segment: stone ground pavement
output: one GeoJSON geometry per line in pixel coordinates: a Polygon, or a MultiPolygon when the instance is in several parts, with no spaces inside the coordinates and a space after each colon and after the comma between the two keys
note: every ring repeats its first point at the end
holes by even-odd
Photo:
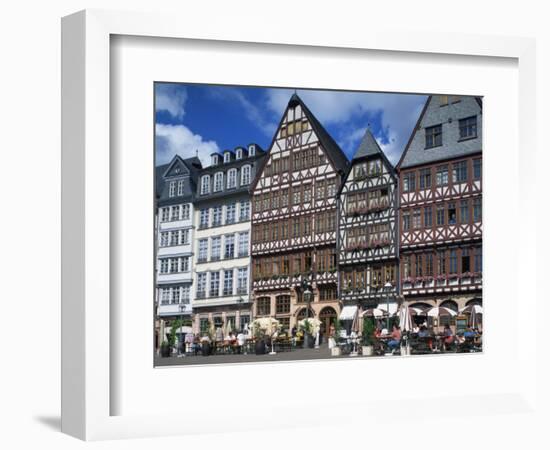
{"type": "Polygon", "coordinates": [[[286,352],[279,352],[275,355],[268,354],[262,355],[249,354],[223,355],[201,356],[203,355],[176,357],[178,356],[166,357],[155,356],[155,366],[178,366],[214,364],[233,363],[246,363],[284,361],[297,361],[326,359],[349,358],[349,355],[338,357],[332,357],[327,343],[322,343],[318,349],[299,348],[286,352]]]}

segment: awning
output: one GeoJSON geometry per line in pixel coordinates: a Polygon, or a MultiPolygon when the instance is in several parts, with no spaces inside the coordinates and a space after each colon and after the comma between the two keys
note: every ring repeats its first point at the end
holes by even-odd
{"type": "Polygon", "coordinates": [[[353,320],[357,312],[357,306],[344,306],[340,314],[339,319],[342,320],[353,320]]]}
{"type": "Polygon", "coordinates": [[[377,308],[389,313],[390,317],[391,315],[395,315],[397,312],[398,307],[397,303],[393,302],[391,303],[389,303],[389,312],[388,309],[388,304],[384,303],[385,304],[379,304],[377,308]]]}

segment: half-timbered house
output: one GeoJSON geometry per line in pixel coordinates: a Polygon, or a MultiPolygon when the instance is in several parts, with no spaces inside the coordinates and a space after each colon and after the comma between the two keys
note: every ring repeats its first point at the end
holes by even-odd
{"type": "Polygon", "coordinates": [[[253,290],[255,315],[276,317],[282,324],[284,329],[290,329],[303,317],[316,317],[323,321],[326,332],[340,312],[340,304],[337,297],[337,256],[336,252],[337,216],[336,195],[348,167],[348,161],[340,148],[298,96],[294,93],[288,104],[273,138],[268,155],[252,186],[252,244],[253,290]]]}
{"type": "Polygon", "coordinates": [[[397,166],[400,180],[400,271],[403,298],[411,305],[429,306],[446,306],[456,311],[469,304],[481,303],[482,287],[482,101],[479,97],[434,95],[429,96],[404,152],[397,166]]]}
{"type": "Polygon", "coordinates": [[[379,306],[384,309],[396,310],[398,286],[398,238],[396,218],[397,214],[397,177],[394,168],[379,146],[371,131],[367,130],[352,160],[350,169],[338,195],[338,211],[339,289],[342,301],[346,309],[345,318],[352,318],[358,311],[379,306]]]}

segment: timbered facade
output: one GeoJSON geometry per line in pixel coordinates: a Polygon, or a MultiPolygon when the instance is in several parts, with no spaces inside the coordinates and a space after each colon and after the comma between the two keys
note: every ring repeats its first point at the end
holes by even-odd
{"type": "Polygon", "coordinates": [[[400,275],[402,283],[402,293],[406,301],[412,304],[442,305],[457,310],[473,302],[481,304],[482,298],[482,104],[480,98],[461,96],[429,96],[421,115],[398,165],[400,185],[400,275]]]}
{"type": "Polygon", "coordinates": [[[268,155],[252,186],[252,238],[253,294],[256,316],[275,316],[287,330],[292,327],[304,316],[321,318],[327,329],[340,312],[340,303],[337,296],[337,210],[336,195],[348,166],[348,160],[338,146],[299,97],[295,93],[290,100],[271,144],[268,155]],[[303,294],[307,289],[313,293],[308,311],[303,294]]]}
{"type": "Polygon", "coordinates": [[[351,162],[351,167],[339,193],[338,200],[338,212],[339,288],[341,299],[345,305],[366,309],[376,307],[380,304],[387,305],[388,301],[394,304],[397,300],[398,286],[398,246],[399,238],[397,230],[397,178],[395,170],[382,151],[371,132],[367,130],[351,162]]]}

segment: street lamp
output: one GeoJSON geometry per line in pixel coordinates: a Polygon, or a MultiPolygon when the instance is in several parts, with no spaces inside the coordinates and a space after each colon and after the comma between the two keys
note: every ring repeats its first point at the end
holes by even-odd
{"type": "MultiPolygon", "coordinates": [[[[309,320],[309,311],[312,294],[311,288],[310,287],[304,279],[303,286],[303,294],[304,300],[306,303],[306,309],[305,318],[309,320]]],[[[307,333],[304,332],[304,348],[308,348],[308,344],[306,341],[307,333]]]]}
{"type": "Polygon", "coordinates": [[[390,331],[389,328],[389,314],[390,316],[389,309],[389,304],[390,290],[391,290],[393,286],[388,280],[384,286],[385,292],[386,290],[387,309],[387,328],[388,332],[390,331]]]}

